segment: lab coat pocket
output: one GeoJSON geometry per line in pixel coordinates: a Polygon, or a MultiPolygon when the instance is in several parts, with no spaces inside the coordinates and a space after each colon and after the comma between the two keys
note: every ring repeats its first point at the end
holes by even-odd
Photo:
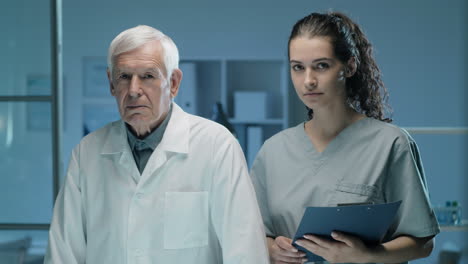
{"type": "Polygon", "coordinates": [[[383,203],[382,193],[378,187],[371,185],[350,183],[348,182],[340,182],[336,185],[334,202],[335,204],[357,203],[368,203],[366,202],[375,203],[383,203]]]}
{"type": "Polygon", "coordinates": [[[200,247],[208,245],[208,232],[209,218],[208,205],[208,192],[166,192],[165,195],[164,220],[164,249],[180,249],[185,248],[200,247]]]}

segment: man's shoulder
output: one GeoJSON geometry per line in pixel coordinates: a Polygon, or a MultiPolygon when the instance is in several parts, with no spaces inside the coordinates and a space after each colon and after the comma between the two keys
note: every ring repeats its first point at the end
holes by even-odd
{"type": "Polygon", "coordinates": [[[107,124],[104,126],[88,134],[81,139],[79,143],[79,146],[84,147],[90,146],[93,148],[97,149],[101,149],[105,145],[107,140],[106,140],[119,133],[121,133],[121,129],[122,123],[121,125],[122,120],[118,120],[107,124]]]}
{"type": "Polygon", "coordinates": [[[220,137],[228,138],[233,136],[232,135],[227,128],[220,124],[211,120],[207,119],[203,117],[190,114],[186,114],[189,121],[190,127],[190,131],[191,137],[204,137],[208,139],[212,139],[220,137]]]}

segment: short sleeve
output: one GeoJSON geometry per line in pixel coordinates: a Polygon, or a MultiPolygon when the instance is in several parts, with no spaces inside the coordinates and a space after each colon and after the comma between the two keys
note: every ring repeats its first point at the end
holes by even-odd
{"type": "Polygon", "coordinates": [[[269,237],[275,237],[277,236],[274,230],[268,203],[268,198],[266,178],[265,155],[265,144],[260,150],[257,155],[254,161],[251,169],[250,174],[255,190],[264,225],[266,234],[269,237]]]}
{"type": "Polygon", "coordinates": [[[409,235],[417,237],[425,237],[434,235],[440,232],[438,224],[433,210],[430,204],[429,196],[422,163],[419,151],[415,141],[409,135],[405,130],[403,134],[395,140],[389,162],[388,172],[386,180],[384,184],[384,194],[386,202],[392,202],[402,200],[396,219],[392,225],[386,237],[387,241],[401,235],[409,235]]]}

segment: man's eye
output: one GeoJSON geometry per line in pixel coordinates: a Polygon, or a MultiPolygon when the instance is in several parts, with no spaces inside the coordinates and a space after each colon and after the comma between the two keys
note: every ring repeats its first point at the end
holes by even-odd
{"type": "Polygon", "coordinates": [[[130,75],[126,74],[120,74],[118,78],[123,80],[127,80],[130,79],[130,75]]]}
{"type": "Polygon", "coordinates": [[[153,79],[154,77],[154,75],[150,74],[146,74],[142,77],[145,79],[153,79]]]}
{"type": "Polygon", "coordinates": [[[304,69],[305,68],[301,65],[295,64],[297,65],[292,65],[291,67],[293,71],[300,71],[304,69]]]}

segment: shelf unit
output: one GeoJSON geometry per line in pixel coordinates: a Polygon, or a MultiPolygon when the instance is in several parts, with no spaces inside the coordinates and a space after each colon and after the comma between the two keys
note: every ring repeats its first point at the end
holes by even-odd
{"type": "Polygon", "coordinates": [[[175,100],[180,106],[196,106],[191,109],[192,113],[211,119],[213,106],[217,102],[221,102],[224,111],[229,121],[235,128],[237,137],[246,155],[249,167],[258,149],[265,140],[280,131],[288,127],[289,122],[288,107],[289,102],[287,65],[283,59],[265,59],[261,60],[253,59],[228,59],[224,58],[204,59],[181,59],[180,66],[187,79],[183,78],[179,92],[175,100]],[[254,106],[247,111],[261,111],[265,113],[263,118],[252,119],[247,116],[235,116],[235,108],[240,106],[235,101],[234,97],[236,92],[261,92],[266,94],[266,109],[260,109],[262,104],[257,104],[251,101],[247,105],[254,106]],[[251,127],[256,130],[256,138],[252,138],[251,127]]]}

